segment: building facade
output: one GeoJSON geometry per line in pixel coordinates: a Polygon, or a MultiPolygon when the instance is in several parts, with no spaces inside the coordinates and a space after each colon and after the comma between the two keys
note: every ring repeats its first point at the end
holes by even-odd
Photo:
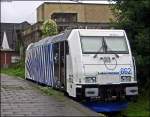
{"type": "Polygon", "coordinates": [[[24,42],[24,46],[26,47],[31,43],[33,43],[40,40],[42,37],[41,29],[42,27],[43,22],[38,22],[29,27],[23,30],[22,29],[21,36],[22,37],[24,42]]]}
{"type": "Polygon", "coordinates": [[[111,9],[111,5],[113,4],[100,4],[74,3],[64,3],[56,2],[54,3],[50,2],[46,2],[42,4],[37,8],[37,23],[36,23],[23,31],[22,30],[22,35],[24,38],[24,42],[26,46],[30,44],[31,43],[38,41],[43,38],[42,37],[41,30],[42,24],[45,20],[50,19],[54,20],[57,24],[58,28],[58,31],[61,32],[67,29],[83,28],[83,29],[87,28],[94,29],[103,29],[110,28],[110,20],[114,18],[111,9]]]}
{"type": "Polygon", "coordinates": [[[18,39],[19,41],[18,35],[19,31],[20,31],[30,26],[31,25],[27,22],[22,22],[24,23],[1,23],[0,26],[1,24],[0,37],[0,48],[3,49],[2,47],[2,43],[4,35],[5,32],[6,34],[6,35],[9,47],[13,50],[15,51],[16,49],[18,39]]]}
{"type": "Polygon", "coordinates": [[[1,67],[5,67],[5,68],[10,66],[13,63],[17,62],[20,57],[19,50],[20,46],[19,48],[18,41],[21,41],[22,38],[20,37],[19,36],[20,31],[30,26],[30,24],[26,22],[22,22],[24,23],[1,23],[0,38],[0,65],[1,67]],[[18,47],[18,51],[17,49],[18,47]]]}
{"type": "Polygon", "coordinates": [[[0,67],[3,68],[7,68],[12,64],[18,62],[19,59],[20,61],[20,56],[19,55],[16,51],[10,50],[1,50],[0,55],[0,67]]]}
{"type": "Polygon", "coordinates": [[[37,22],[42,21],[44,21],[50,18],[57,22],[80,22],[97,23],[108,23],[111,21],[109,20],[114,18],[111,9],[111,5],[109,4],[98,4],[80,3],[53,3],[45,2],[37,8],[37,22]]]}

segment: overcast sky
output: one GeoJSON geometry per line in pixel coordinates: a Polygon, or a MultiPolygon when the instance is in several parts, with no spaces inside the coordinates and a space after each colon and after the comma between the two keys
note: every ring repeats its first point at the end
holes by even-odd
{"type": "MultiPolygon", "coordinates": [[[[36,22],[36,9],[39,5],[43,3],[43,1],[42,1],[36,0],[38,1],[19,1],[5,2],[1,2],[1,22],[16,23],[20,23],[24,21],[27,21],[32,24],[36,22]]],[[[108,3],[107,0],[103,1],[105,0],[100,0],[94,1],[96,0],[92,0],[84,1],[86,0],[81,0],[82,2],[85,1],[83,2],[94,3],[103,3],[107,4],[108,3]]],[[[68,0],[69,1],[58,0],[58,2],[61,1],[66,2],[70,1],[68,0]]],[[[11,1],[9,0],[8,0],[6,1],[11,1]]],[[[50,1],[52,0],[48,0],[50,1]]]]}

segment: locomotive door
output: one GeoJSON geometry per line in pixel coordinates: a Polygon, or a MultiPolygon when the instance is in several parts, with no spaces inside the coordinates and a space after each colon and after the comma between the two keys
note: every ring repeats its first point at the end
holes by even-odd
{"type": "Polygon", "coordinates": [[[53,43],[53,55],[54,59],[53,57],[54,61],[54,80],[55,78],[54,82],[55,80],[54,87],[57,87],[57,85],[59,81],[59,43],[55,43],[54,45],[53,43]]]}
{"type": "Polygon", "coordinates": [[[67,55],[69,50],[68,49],[68,44],[65,40],[64,42],[55,43],[54,46],[54,71],[55,83],[55,87],[61,89],[65,90],[66,88],[66,55],[67,55]]]}

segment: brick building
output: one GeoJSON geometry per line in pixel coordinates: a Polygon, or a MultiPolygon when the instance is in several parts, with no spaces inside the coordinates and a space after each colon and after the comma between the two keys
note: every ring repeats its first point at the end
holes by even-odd
{"type": "Polygon", "coordinates": [[[55,20],[57,22],[80,22],[97,23],[106,23],[110,22],[109,19],[113,18],[113,16],[110,8],[110,4],[98,4],[80,3],[55,3],[45,2],[37,8],[37,22],[41,21],[45,21],[45,20],[50,18],[55,20]]]}
{"type": "Polygon", "coordinates": [[[46,2],[42,4],[37,8],[37,23],[36,23],[22,32],[26,46],[33,42],[40,40],[42,38],[41,31],[42,22],[48,19],[52,19],[57,23],[59,32],[63,31],[67,29],[80,28],[110,28],[110,19],[114,19],[110,6],[113,4],[98,4],[80,3],[69,3],[51,2],[46,2]]]}

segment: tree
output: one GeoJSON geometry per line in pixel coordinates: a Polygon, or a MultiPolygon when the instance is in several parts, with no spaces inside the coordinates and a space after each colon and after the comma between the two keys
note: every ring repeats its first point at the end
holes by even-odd
{"type": "Polygon", "coordinates": [[[150,60],[150,24],[149,20],[150,10],[150,0],[136,0],[138,1],[132,0],[112,0],[116,2],[116,4],[112,5],[112,9],[115,17],[116,18],[113,23],[115,28],[118,28],[125,29],[127,33],[129,39],[133,54],[136,58],[137,68],[138,71],[137,74],[139,81],[140,84],[141,82],[141,86],[148,87],[150,86],[150,77],[149,79],[150,74],[148,68],[149,70],[150,60]]]}
{"type": "Polygon", "coordinates": [[[42,26],[42,35],[45,36],[50,36],[55,35],[59,32],[57,30],[57,26],[56,22],[52,21],[54,20],[49,19],[45,21],[42,26]]]}
{"type": "Polygon", "coordinates": [[[19,52],[20,56],[22,61],[24,61],[25,57],[24,42],[22,39],[21,30],[16,30],[17,35],[18,39],[17,37],[16,47],[16,51],[19,52]]]}

